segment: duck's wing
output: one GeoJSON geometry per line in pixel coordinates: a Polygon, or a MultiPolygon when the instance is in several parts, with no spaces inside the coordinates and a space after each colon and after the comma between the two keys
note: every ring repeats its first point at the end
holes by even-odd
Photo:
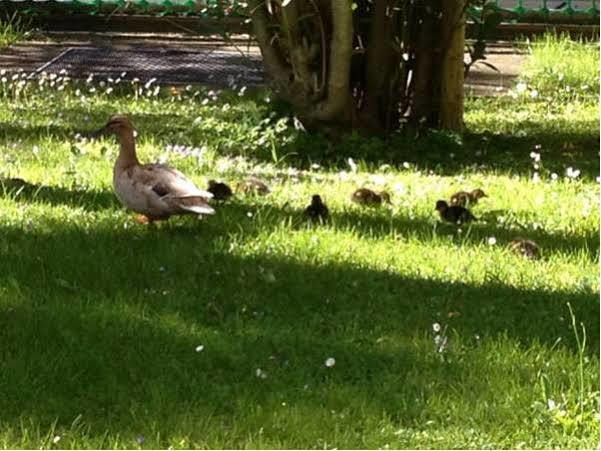
{"type": "Polygon", "coordinates": [[[154,202],[167,204],[171,208],[178,208],[200,214],[213,214],[214,210],[207,204],[208,200],[213,197],[212,193],[200,189],[180,171],[161,164],[147,164],[134,167],[131,176],[132,180],[141,187],[149,199],[154,202]]]}

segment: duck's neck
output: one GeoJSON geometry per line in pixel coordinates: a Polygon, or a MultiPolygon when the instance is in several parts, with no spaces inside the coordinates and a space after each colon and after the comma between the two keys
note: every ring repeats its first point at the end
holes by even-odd
{"type": "Polygon", "coordinates": [[[127,131],[119,135],[120,148],[120,152],[115,165],[123,169],[140,164],[136,154],[135,144],[135,140],[134,136],[133,131],[127,131]]]}

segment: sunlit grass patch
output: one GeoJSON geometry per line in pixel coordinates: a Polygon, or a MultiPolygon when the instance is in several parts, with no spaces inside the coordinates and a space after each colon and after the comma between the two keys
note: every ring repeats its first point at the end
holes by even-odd
{"type": "Polygon", "coordinates": [[[548,34],[534,40],[529,45],[530,56],[527,61],[521,76],[522,81],[516,89],[533,97],[538,95],[569,99],[587,99],[593,102],[597,103],[599,95],[599,42],[575,41],[566,36],[548,34]]]}
{"type": "Polygon", "coordinates": [[[28,79],[26,73],[0,73],[0,387],[0,445],[9,448],[450,448],[590,448],[598,444],[599,348],[599,219],[598,106],[587,100],[559,98],[557,103],[540,98],[470,99],[466,105],[466,136],[435,132],[384,139],[350,136],[335,145],[301,131],[288,111],[274,107],[269,92],[232,92],[193,86],[174,91],[147,80],[112,79],[75,82],[65,73],[28,79]],[[127,112],[136,127],[140,160],[161,161],[182,170],[202,188],[213,178],[233,185],[250,174],[265,180],[272,190],[265,198],[238,194],[209,218],[177,217],[152,229],[136,224],[112,193],[112,169],[119,147],[113,139],[92,140],[87,136],[115,112],[127,112]],[[471,210],[481,220],[463,227],[441,223],[433,205],[460,190],[478,187],[489,195],[471,210]],[[365,209],[349,201],[352,191],[361,186],[390,191],[391,205],[365,209]],[[331,221],[321,227],[308,224],[301,214],[314,193],[320,193],[330,209],[331,221]],[[541,259],[531,261],[511,251],[508,243],[517,236],[534,240],[541,248],[541,259]]]}

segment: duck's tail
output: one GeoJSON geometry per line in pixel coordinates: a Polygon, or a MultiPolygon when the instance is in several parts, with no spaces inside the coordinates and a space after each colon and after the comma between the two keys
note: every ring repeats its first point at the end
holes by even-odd
{"type": "Polygon", "coordinates": [[[172,198],[171,202],[175,203],[181,210],[187,211],[201,215],[211,214],[215,214],[215,210],[211,206],[206,203],[206,198],[201,197],[197,196],[191,197],[184,197],[172,198]]]}

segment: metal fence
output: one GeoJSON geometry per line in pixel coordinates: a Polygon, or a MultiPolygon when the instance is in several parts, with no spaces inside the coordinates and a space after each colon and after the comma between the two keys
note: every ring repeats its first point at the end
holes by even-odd
{"type": "MultiPolygon", "coordinates": [[[[219,15],[243,15],[247,2],[243,0],[8,0],[14,3],[45,4],[52,3],[63,6],[81,7],[93,13],[98,13],[107,8],[118,8],[134,10],[142,12],[153,11],[158,11],[162,14],[184,14],[204,17],[219,15]]],[[[562,16],[587,15],[595,18],[599,16],[599,0],[487,0],[486,3],[493,4],[496,9],[502,12],[510,13],[518,19],[523,16],[531,17],[536,16],[543,18],[553,16],[562,16]]]]}

